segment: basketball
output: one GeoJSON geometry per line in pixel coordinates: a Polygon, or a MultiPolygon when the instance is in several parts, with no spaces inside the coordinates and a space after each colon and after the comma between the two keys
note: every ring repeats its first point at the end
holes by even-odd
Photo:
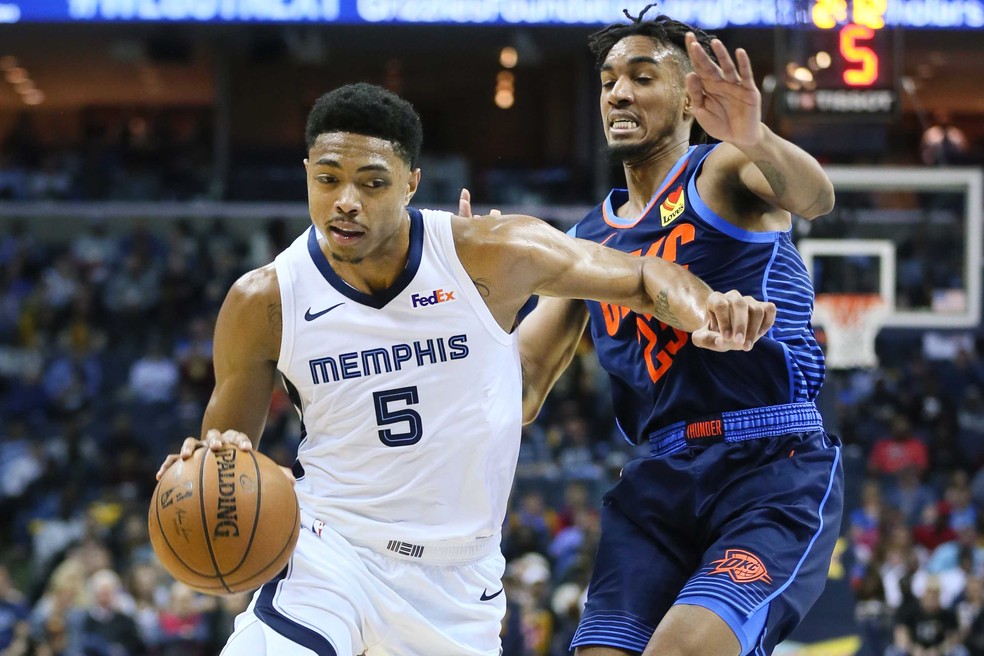
{"type": "Polygon", "coordinates": [[[177,580],[200,592],[213,595],[224,595],[256,589],[286,567],[298,539],[300,524],[299,507],[292,483],[268,457],[258,452],[229,448],[217,452],[200,447],[189,460],[179,460],[166,471],[156,486],[149,510],[149,529],[152,546],[164,568],[177,580]]]}

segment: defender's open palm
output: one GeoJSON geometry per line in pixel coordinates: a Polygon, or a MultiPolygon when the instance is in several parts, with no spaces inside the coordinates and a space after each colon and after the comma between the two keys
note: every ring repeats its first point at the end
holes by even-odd
{"type": "Polygon", "coordinates": [[[736,65],[722,42],[715,38],[710,44],[719,62],[714,62],[697,41],[692,32],[686,36],[687,51],[694,70],[686,75],[685,82],[690,97],[695,118],[709,136],[738,146],[752,145],[758,142],[760,136],[761,114],[761,95],[755,84],[747,51],[740,48],[735,51],[736,65]]]}
{"type": "Polygon", "coordinates": [[[706,301],[707,323],[692,334],[692,342],[698,347],[720,352],[736,350],[749,351],[754,344],[770,330],[776,318],[776,306],[770,302],[759,301],[749,296],[742,296],[738,291],[732,290],[726,293],[712,292],[706,301]]]}

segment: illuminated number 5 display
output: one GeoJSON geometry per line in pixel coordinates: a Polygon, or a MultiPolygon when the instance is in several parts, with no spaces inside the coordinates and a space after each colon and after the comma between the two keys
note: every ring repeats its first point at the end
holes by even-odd
{"type": "Polygon", "coordinates": [[[408,406],[420,403],[416,386],[373,392],[374,408],[378,426],[385,426],[406,423],[406,431],[396,432],[388,428],[381,428],[378,432],[379,438],[382,443],[390,447],[407,446],[415,444],[422,438],[422,422],[420,414],[409,407],[400,407],[394,408],[393,404],[401,403],[408,406]]]}
{"type": "Polygon", "coordinates": [[[877,53],[869,47],[859,45],[859,41],[870,41],[874,36],[874,30],[863,25],[849,24],[840,29],[840,52],[846,61],[855,64],[860,64],[860,68],[850,68],[843,71],[843,79],[850,86],[870,86],[878,77],[878,69],[879,63],[877,53]]]}

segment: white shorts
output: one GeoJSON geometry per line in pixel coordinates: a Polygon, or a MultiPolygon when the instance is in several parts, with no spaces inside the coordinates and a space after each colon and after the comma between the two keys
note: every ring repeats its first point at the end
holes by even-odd
{"type": "Polygon", "coordinates": [[[506,605],[501,582],[505,563],[497,544],[490,554],[463,564],[427,563],[428,550],[420,557],[385,555],[367,547],[353,545],[330,528],[305,516],[296,549],[286,570],[256,592],[248,609],[236,618],[234,631],[221,656],[425,656],[497,656],[500,652],[500,628],[506,605]]]}

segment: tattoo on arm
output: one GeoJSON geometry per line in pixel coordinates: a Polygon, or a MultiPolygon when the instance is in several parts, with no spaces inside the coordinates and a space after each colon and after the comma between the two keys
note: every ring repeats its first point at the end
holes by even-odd
{"type": "Polygon", "coordinates": [[[267,314],[268,324],[272,333],[279,338],[282,332],[282,304],[270,304],[267,309],[267,314]]]}
{"type": "Polygon", "coordinates": [[[491,293],[491,285],[489,280],[483,279],[473,279],[473,283],[483,298],[488,298],[491,293]]]}
{"type": "Polygon", "coordinates": [[[754,163],[763,174],[778,199],[783,197],[787,188],[787,180],[784,174],[775,167],[770,161],[764,160],[759,160],[754,163]]]}
{"type": "Polygon", "coordinates": [[[668,290],[662,289],[658,294],[655,300],[656,312],[656,316],[665,323],[679,325],[680,321],[670,307],[669,294],[668,290]]]}

